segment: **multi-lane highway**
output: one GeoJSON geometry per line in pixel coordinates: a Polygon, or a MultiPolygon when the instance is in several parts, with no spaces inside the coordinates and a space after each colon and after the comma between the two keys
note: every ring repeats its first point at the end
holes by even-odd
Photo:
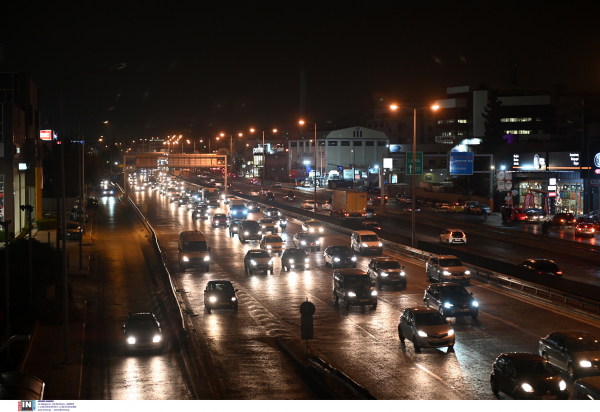
{"type": "MultiPolygon", "coordinates": [[[[600,337],[600,320],[575,314],[540,300],[533,300],[476,280],[468,287],[480,304],[479,318],[450,318],[456,333],[455,351],[427,349],[417,353],[409,342],[404,346],[399,343],[397,331],[398,318],[404,308],[423,305],[423,293],[428,284],[422,263],[397,258],[406,267],[408,286],[403,290],[382,289],[379,293],[379,303],[376,309],[369,307],[353,307],[347,309],[334,303],[332,292],[332,270],[325,267],[322,252],[310,252],[310,270],[282,272],[279,257],[274,257],[275,274],[258,273],[249,276],[243,270],[243,257],[247,250],[259,247],[257,241],[242,244],[236,237],[230,238],[226,229],[213,229],[207,221],[192,220],[190,211],[170,202],[156,191],[148,190],[130,193],[131,199],[142,209],[147,209],[147,216],[168,256],[168,267],[181,294],[182,305],[188,310],[188,321],[193,327],[198,346],[204,350],[220,386],[227,389],[228,398],[235,399],[275,398],[283,399],[311,397],[290,369],[289,360],[278,350],[274,342],[277,337],[300,338],[299,304],[308,299],[316,305],[315,324],[315,338],[311,343],[313,351],[365,387],[376,397],[382,399],[494,399],[489,387],[489,375],[493,359],[502,352],[519,351],[536,352],[539,338],[554,330],[565,329],[586,330],[600,337]],[[210,271],[206,273],[200,269],[179,270],[177,263],[177,237],[182,230],[203,230],[212,249],[210,271]],[[203,308],[203,289],[210,279],[230,279],[239,290],[239,312],[214,310],[210,315],[203,308]]],[[[322,238],[324,245],[349,245],[349,237],[328,230],[322,238]]],[[[300,229],[300,221],[290,220],[287,231],[280,236],[291,246],[291,236],[300,229]]],[[[358,268],[365,269],[370,257],[358,257],[358,268]]],[[[250,215],[251,220],[263,217],[260,213],[250,215]]]]}

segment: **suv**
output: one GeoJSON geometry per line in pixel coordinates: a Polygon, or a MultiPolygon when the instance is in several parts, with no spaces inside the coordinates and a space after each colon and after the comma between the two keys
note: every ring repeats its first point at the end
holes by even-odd
{"type": "Polygon", "coordinates": [[[364,230],[360,230],[352,233],[351,238],[351,247],[353,251],[357,252],[361,255],[367,252],[373,252],[377,254],[381,255],[383,251],[383,245],[377,234],[371,231],[364,230]]]}
{"type": "Polygon", "coordinates": [[[403,265],[402,267],[396,259],[389,257],[378,257],[371,260],[368,266],[367,271],[373,283],[377,284],[377,289],[381,290],[383,284],[402,287],[406,287],[407,281],[403,265]]]}
{"type": "Polygon", "coordinates": [[[249,250],[246,254],[244,258],[244,267],[245,271],[249,274],[253,274],[253,271],[257,270],[264,271],[270,271],[273,275],[273,260],[269,254],[269,253],[263,250],[249,250]]]}
{"type": "Polygon", "coordinates": [[[558,213],[552,217],[549,221],[552,226],[559,226],[557,227],[566,226],[571,226],[576,224],[576,220],[572,213],[558,213]]]}
{"type": "Polygon", "coordinates": [[[369,277],[365,271],[358,269],[336,269],[333,274],[333,297],[336,304],[338,304],[340,298],[344,300],[345,307],[348,308],[352,305],[372,305],[375,309],[377,305],[377,292],[374,288],[369,277]]]}
{"type": "Polygon", "coordinates": [[[206,273],[209,271],[210,258],[209,255],[211,248],[207,246],[205,235],[199,231],[184,231],[180,233],[178,245],[178,260],[180,269],[184,270],[190,267],[204,267],[206,273]]]}
{"type": "Polygon", "coordinates": [[[293,192],[292,191],[288,191],[286,195],[283,196],[283,200],[284,199],[287,201],[291,201],[291,202],[295,201],[295,196],[293,192]]]}
{"type": "Polygon", "coordinates": [[[299,248],[287,248],[283,253],[281,257],[281,267],[282,271],[288,271],[291,269],[299,268],[300,267],[304,270],[309,270],[309,260],[308,255],[303,249],[299,248]]]}
{"type": "Polygon", "coordinates": [[[211,313],[211,309],[232,308],[234,311],[238,311],[238,298],[236,293],[238,290],[233,287],[231,281],[227,280],[212,280],[208,282],[204,292],[204,305],[208,313],[211,313]]]}
{"type": "Polygon", "coordinates": [[[265,201],[275,201],[275,197],[274,193],[270,192],[269,192],[264,195],[265,197],[265,201]]]}
{"type": "Polygon", "coordinates": [[[448,255],[438,255],[430,258],[426,265],[427,280],[435,280],[439,282],[460,281],[470,282],[470,272],[456,256],[448,255]]]}
{"type": "Polygon", "coordinates": [[[124,335],[125,351],[126,356],[132,350],[154,350],[161,351],[163,347],[163,339],[162,332],[160,325],[155,316],[152,312],[130,312],[123,324],[122,329],[124,335]]]}
{"type": "Polygon", "coordinates": [[[246,243],[247,240],[260,240],[262,236],[261,228],[258,222],[253,220],[243,220],[239,223],[239,227],[238,236],[242,243],[246,243]]]}
{"type": "Polygon", "coordinates": [[[467,290],[461,285],[456,283],[444,282],[445,283],[430,285],[426,290],[423,298],[425,306],[435,308],[443,317],[470,316],[474,319],[478,317],[479,304],[467,290]]]}

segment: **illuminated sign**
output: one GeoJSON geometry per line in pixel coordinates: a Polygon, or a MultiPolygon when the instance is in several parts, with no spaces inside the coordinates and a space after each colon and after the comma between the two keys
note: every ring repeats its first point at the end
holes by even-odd
{"type": "Polygon", "coordinates": [[[597,153],[594,158],[594,163],[596,167],[600,168],[600,153],[597,153]]]}
{"type": "Polygon", "coordinates": [[[383,168],[386,169],[392,169],[393,167],[393,159],[391,158],[383,158],[383,168]]]}
{"type": "Polygon", "coordinates": [[[27,170],[27,164],[25,163],[19,163],[18,166],[18,170],[27,170]]]}
{"type": "Polygon", "coordinates": [[[40,130],[40,139],[46,141],[51,141],[53,135],[52,130],[40,130]]]}
{"type": "Polygon", "coordinates": [[[539,171],[541,172],[546,171],[546,157],[547,159],[546,152],[539,152],[535,153],[527,153],[513,154],[513,160],[512,167],[514,170],[529,171],[539,171]]]}
{"type": "Polygon", "coordinates": [[[556,197],[556,192],[549,192],[548,195],[548,197],[556,197]]]}
{"type": "Polygon", "coordinates": [[[549,155],[548,170],[577,170],[581,169],[580,154],[579,152],[550,152],[549,155]]]}

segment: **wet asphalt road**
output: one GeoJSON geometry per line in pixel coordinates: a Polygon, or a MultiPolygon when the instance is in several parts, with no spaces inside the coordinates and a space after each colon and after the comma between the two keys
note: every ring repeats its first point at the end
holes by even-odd
{"type": "MultiPolygon", "coordinates": [[[[257,241],[242,244],[235,238],[230,238],[226,229],[213,229],[208,222],[192,220],[190,212],[171,203],[157,192],[147,190],[129,194],[141,210],[148,203],[148,219],[157,232],[161,243],[168,253],[169,267],[180,289],[185,291],[185,303],[192,312],[198,339],[204,339],[222,384],[230,391],[230,399],[288,399],[307,398],[307,392],[288,370],[289,361],[273,348],[273,337],[300,336],[299,304],[307,298],[316,305],[315,338],[310,344],[315,352],[364,386],[378,399],[495,399],[490,390],[488,381],[492,362],[500,353],[514,351],[536,352],[539,338],[554,330],[565,329],[582,329],[600,336],[600,323],[524,297],[476,281],[468,287],[480,304],[479,319],[451,318],[457,337],[454,351],[426,349],[417,354],[410,343],[400,345],[397,334],[398,317],[404,308],[422,305],[423,291],[428,286],[423,265],[399,259],[406,267],[409,286],[404,290],[382,289],[377,310],[370,307],[353,307],[349,309],[333,304],[331,270],[325,267],[321,252],[310,252],[311,270],[281,272],[279,258],[275,257],[275,275],[260,273],[248,276],[243,271],[243,256],[248,249],[259,247],[257,241]],[[193,268],[181,273],[177,267],[177,236],[181,230],[203,230],[212,249],[210,272],[193,268]],[[240,307],[238,312],[214,310],[210,315],[203,308],[203,289],[209,279],[231,279],[239,290],[240,307]]],[[[327,231],[321,241],[326,245],[349,245],[349,237],[327,231]]],[[[293,233],[299,230],[299,222],[291,221],[282,237],[290,245],[293,233]]],[[[366,268],[369,257],[358,257],[358,268],[366,268]]],[[[250,218],[259,219],[263,214],[254,214],[250,218]]]]}

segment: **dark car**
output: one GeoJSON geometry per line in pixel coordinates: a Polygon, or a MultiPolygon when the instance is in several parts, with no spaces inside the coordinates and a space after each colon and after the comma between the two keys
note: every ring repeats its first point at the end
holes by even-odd
{"type": "Polygon", "coordinates": [[[598,216],[588,217],[590,216],[582,216],[576,219],[577,224],[578,223],[584,223],[591,224],[595,230],[595,232],[596,232],[600,231],[600,219],[598,219],[598,216]]]}
{"type": "Polygon", "coordinates": [[[571,226],[575,224],[576,220],[572,213],[557,213],[556,215],[552,217],[549,221],[552,226],[558,226],[556,227],[567,226],[571,226]]]}
{"type": "Polygon", "coordinates": [[[377,305],[377,292],[374,288],[369,277],[365,271],[358,269],[336,269],[333,274],[333,295],[335,303],[339,303],[339,298],[344,299],[345,307],[348,308],[352,305],[372,305],[374,309],[377,305]]]}
{"type": "Polygon", "coordinates": [[[227,227],[229,226],[228,219],[227,215],[221,213],[217,213],[213,215],[212,220],[212,226],[213,228],[220,227],[227,227]]]}
{"type": "Polygon", "coordinates": [[[236,312],[238,309],[238,298],[236,293],[238,290],[233,287],[231,281],[227,280],[212,280],[208,282],[204,291],[204,306],[209,314],[214,309],[231,308],[236,312]]]}
{"type": "Polygon", "coordinates": [[[211,208],[220,206],[220,202],[221,200],[218,194],[211,194],[205,198],[204,201],[207,205],[207,206],[211,208]]]}
{"type": "Polygon", "coordinates": [[[383,285],[389,285],[399,287],[406,287],[407,281],[403,266],[401,266],[397,260],[391,257],[378,257],[371,260],[368,266],[367,272],[372,280],[380,291],[383,285]]]}
{"type": "Polygon", "coordinates": [[[260,240],[262,237],[262,230],[260,225],[257,221],[251,220],[242,220],[239,224],[239,229],[238,236],[241,242],[245,244],[247,240],[260,240]]]}
{"type": "Polygon", "coordinates": [[[349,266],[355,268],[357,260],[356,257],[350,248],[346,246],[330,246],[325,249],[324,254],[325,265],[331,265],[333,268],[338,267],[342,267],[349,266]]]}
{"type": "Polygon", "coordinates": [[[470,316],[474,319],[478,317],[479,306],[478,302],[473,298],[473,294],[468,292],[463,286],[457,283],[447,282],[430,285],[425,292],[423,300],[426,307],[431,307],[437,310],[445,317],[466,316],[470,316]]]}
{"type": "Polygon", "coordinates": [[[273,260],[268,252],[263,250],[258,249],[254,249],[247,252],[244,258],[244,267],[246,273],[251,274],[255,271],[264,271],[273,273],[273,260]]]}
{"type": "Polygon", "coordinates": [[[286,195],[283,196],[283,200],[284,199],[287,201],[295,201],[295,196],[293,192],[292,191],[288,191],[286,195]]]}
{"type": "Polygon", "coordinates": [[[531,353],[506,353],[499,356],[493,363],[490,378],[491,390],[496,395],[501,391],[516,399],[568,399],[568,393],[567,388],[558,371],[547,361],[538,355],[531,353]]]}
{"type": "Polygon", "coordinates": [[[282,271],[288,271],[291,269],[297,269],[302,268],[302,270],[309,270],[309,260],[308,255],[303,249],[299,248],[286,248],[281,257],[281,267],[282,271]]]}
{"type": "Polygon", "coordinates": [[[124,333],[125,354],[129,353],[133,350],[154,350],[161,351],[163,347],[163,337],[160,325],[155,316],[152,312],[129,312],[129,313],[122,327],[123,335],[124,333]]]}
{"type": "Polygon", "coordinates": [[[575,380],[583,376],[595,376],[600,375],[600,342],[594,336],[587,332],[574,330],[554,331],[539,341],[539,354],[557,368],[567,371],[571,379],[575,380]]]}
{"type": "Polygon", "coordinates": [[[546,218],[547,214],[545,210],[541,208],[529,208],[525,209],[526,214],[529,211],[537,213],[540,218],[541,219],[542,219],[546,218]]]}
{"type": "Polygon", "coordinates": [[[178,201],[178,206],[181,207],[183,205],[187,205],[187,204],[190,200],[191,199],[187,196],[181,196],[178,201]]]}
{"type": "Polygon", "coordinates": [[[302,232],[298,232],[293,236],[293,240],[296,247],[304,249],[308,249],[320,251],[321,243],[318,236],[313,234],[302,232]]]}
{"type": "Polygon", "coordinates": [[[248,212],[252,213],[253,212],[259,212],[260,210],[260,208],[257,202],[253,201],[249,201],[245,203],[245,206],[248,211],[248,212]]]}
{"type": "Polygon", "coordinates": [[[278,209],[273,207],[268,207],[270,208],[266,208],[263,212],[263,217],[265,218],[278,219],[282,214],[278,209]]]}
{"type": "Polygon", "coordinates": [[[199,205],[201,206],[196,206],[192,213],[192,218],[193,220],[200,219],[207,220],[209,216],[208,207],[204,205],[199,205]]]}
{"type": "Polygon", "coordinates": [[[69,240],[76,240],[81,238],[83,230],[78,222],[73,221],[69,221],[67,222],[66,223],[66,238],[69,240]]]}
{"type": "Polygon", "coordinates": [[[99,207],[98,199],[94,198],[88,198],[87,204],[87,208],[90,209],[98,209],[99,207]]]}
{"type": "Polygon", "coordinates": [[[232,237],[237,234],[238,234],[239,237],[239,223],[242,221],[239,219],[234,219],[230,221],[229,229],[229,233],[230,237],[232,237]]]}
{"type": "Polygon", "coordinates": [[[274,193],[270,192],[269,192],[264,195],[265,197],[265,201],[275,201],[275,197],[274,193]]]}
{"type": "Polygon", "coordinates": [[[546,259],[527,259],[526,261],[522,262],[520,266],[533,270],[540,274],[552,275],[562,277],[562,272],[554,261],[546,259]]]}

